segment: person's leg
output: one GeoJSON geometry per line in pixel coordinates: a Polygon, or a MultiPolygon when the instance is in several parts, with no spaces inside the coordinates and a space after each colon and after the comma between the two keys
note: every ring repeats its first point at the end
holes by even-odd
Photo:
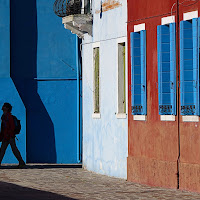
{"type": "Polygon", "coordinates": [[[15,138],[11,138],[9,142],[10,142],[11,148],[13,153],[19,162],[20,165],[25,165],[25,163],[22,158],[22,157],[16,145],[15,138]]]}
{"type": "Polygon", "coordinates": [[[7,148],[9,143],[9,141],[7,141],[3,140],[1,145],[0,152],[0,166],[1,164],[1,163],[5,154],[7,148]]]}

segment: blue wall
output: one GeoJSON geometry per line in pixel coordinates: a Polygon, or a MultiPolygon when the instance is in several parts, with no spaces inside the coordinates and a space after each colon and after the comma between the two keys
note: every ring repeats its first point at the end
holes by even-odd
{"type": "MultiPolygon", "coordinates": [[[[4,102],[10,102],[13,106],[13,114],[15,115],[21,120],[22,128],[21,134],[18,137],[19,141],[17,141],[17,145],[22,153],[22,156],[26,161],[26,113],[25,108],[21,99],[10,76],[10,5],[8,0],[2,0],[0,6],[0,35],[1,39],[0,46],[0,86],[1,84],[0,91],[0,109],[4,102]]],[[[13,155],[10,146],[9,146],[3,161],[5,163],[13,163],[17,162],[16,158],[13,155]]]]}
{"type": "MultiPolygon", "coordinates": [[[[2,66],[0,71],[1,83],[5,85],[4,92],[0,92],[0,103],[6,101],[14,103],[14,112],[16,109],[16,114],[22,121],[22,128],[23,132],[19,137],[19,146],[24,158],[27,157],[27,162],[32,163],[77,163],[77,156],[80,152],[76,142],[80,139],[77,135],[77,85],[76,74],[77,70],[76,53],[77,49],[76,40],[76,36],[64,29],[60,19],[53,12],[53,6],[54,0],[12,0],[10,7],[10,21],[9,18],[9,1],[3,1],[5,5],[0,13],[1,21],[5,27],[5,31],[0,33],[5,44],[1,44],[0,52],[5,56],[5,60],[2,60],[2,66]]],[[[17,162],[8,150],[4,162],[17,162]]]]}

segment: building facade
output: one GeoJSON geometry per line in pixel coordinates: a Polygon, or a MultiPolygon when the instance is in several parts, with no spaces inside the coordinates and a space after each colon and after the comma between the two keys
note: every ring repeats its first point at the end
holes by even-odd
{"type": "Polygon", "coordinates": [[[199,152],[199,143],[200,139],[199,134],[199,42],[199,10],[200,3],[197,1],[181,1],[177,0],[161,1],[148,1],[144,0],[136,1],[128,0],[128,42],[129,46],[128,67],[128,84],[131,89],[128,96],[129,101],[128,110],[129,121],[128,166],[128,180],[153,186],[157,186],[182,189],[196,191],[200,192],[199,178],[198,173],[200,169],[199,152]]]}
{"type": "Polygon", "coordinates": [[[127,84],[127,27],[126,23],[127,19],[127,4],[125,0],[114,1],[108,0],[102,1],[98,0],[93,2],[92,8],[93,20],[93,36],[86,34],[82,43],[82,56],[83,78],[83,166],[87,169],[99,173],[122,178],[127,178],[127,173],[128,131],[127,104],[127,93],[128,89],[127,84]]]}
{"type": "MultiPolygon", "coordinates": [[[[54,13],[52,7],[54,0],[47,0],[43,1],[37,0],[29,0],[28,2],[24,0],[3,0],[0,5],[1,13],[1,33],[2,42],[0,48],[1,53],[0,80],[1,86],[0,103],[9,102],[13,105],[13,114],[17,116],[21,121],[22,127],[21,134],[19,134],[17,144],[22,154],[24,160],[30,163],[79,163],[81,159],[80,124],[80,110],[81,104],[80,93],[77,94],[78,88],[80,84],[79,73],[79,57],[78,41],[76,36],[65,30],[59,22],[59,18],[54,13]]],[[[16,163],[17,161],[13,155],[10,147],[8,147],[3,163],[16,163]]]]}
{"type": "Polygon", "coordinates": [[[74,1],[56,0],[54,6],[54,10],[57,15],[61,17],[65,28],[70,30],[75,34],[82,38],[81,50],[82,62],[82,84],[83,94],[82,98],[83,120],[83,156],[82,163],[84,168],[97,173],[123,178],[127,178],[128,133],[128,120],[127,115],[128,107],[127,95],[128,97],[127,72],[127,10],[127,0],[94,0],[74,1]]]}

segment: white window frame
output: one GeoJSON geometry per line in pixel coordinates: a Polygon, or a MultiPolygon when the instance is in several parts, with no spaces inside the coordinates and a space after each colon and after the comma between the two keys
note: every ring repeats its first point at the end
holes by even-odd
{"type": "Polygon", "coordinates": [[[185,21],[190,20],[194,18],[198,18],[198,11],[197,10],[195,11],[183,13],[183,20],[185,21]]]}
{"type": "Polygon", "coordinates": [[[195,116],[185,115],[186,116],[182,116],[182,121],[185,122],[199,122],[199,116],[195,116]]]}
{"type": "Polygon", "coordinates": [[[127,72],[128,67],[127,65],[128,61],[127,57],[128,53],[127,42],[127,37],[120,37],[122,38],[118,38],[116,44],[117,66],[117,71],[116,69],[117,75],[117,80],[116,78],[117,82],[117,109],[116,118],[119,119],[126,119],[127,117],[127,111],[128,103],[127,99],[128,101],[127,90],[128,92],[127,76],[128,70],[127,72]],[[119,96],[118,87],[118,66],[119,68],[118,63],[118,44],[122,44],[120,43],[125,43],[125,88],[126,92],[125,90],[126,109],[125,113],[119,113],[118,108],[118,94],[119,96]]]}
{"type": "Polygon", "coordinates": [[[146,30],[146,26],[145,23],[141,23],[143,24],[134,25],[134,32],[138,32],[144,30],[146,30]]]}
{"type": "Polygon", "coordinates": [[[93,89],[93,111],[92,118],[95,119],[100,119],[101,117],[100,111],[99,113],[94,113],[94,106],[95,102],[94,93],[95,89],[94,91],[95,84],[94,86],[94,54],[93,56],[94,50],[95,48],[99,48],[99,106],[99,110],[102,110],[100,109],[101,105],[101,100],[100,102],[101,98],[100,97],[101,97],[100,93],[101,94],[100,90],[101,92],[100,82],[101,84],[100,73],[101,73],[100,66],[100,42],[96,42],[92,44],[92,70],[93,74],[92,72],[93,89]]]}
{"type": "Polygon", "coordinates": [[[170,16],[161,18],[161,25],[167,25],[171,23],[175,23],[175,16],[173,15],[174,16],[170,16]]]}

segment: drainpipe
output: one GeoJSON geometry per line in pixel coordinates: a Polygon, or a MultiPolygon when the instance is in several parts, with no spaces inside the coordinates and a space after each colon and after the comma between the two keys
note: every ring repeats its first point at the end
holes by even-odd
{"type": "Polygon", "coordinates": [[[76,36],[76,58],[77,74],[77,162],[80,163],[81,163],[81,156],[80,156],[82,152],[81,153],[81,148],[80,148],[81,146],[80,144],[81,142],[80,125],[80,79],[79,64],[80,64],[79,61],[79,51],[78,44],[79,46],[78,40],[78,36],[76,36]]]}
{"type": "Polygon", "coordinates": [[[178,90],[177,95],[177,104],[178,104],[177,106],[178,110],[177,108],[178,122],[178,151],[177,168],[177,189],[179,189],[179,182],[180,178],[179,176],[180,170],[179,172],[180,160],[180,97],[179,99],[180,91],[180,61],[179,63],[180,55],[180,44],[179,46],[180,35],[179,28],[180,30],[179,13],[179,0],[177,0],[177,12],[176,10],[177,14],[177,64],[178,68],[177,70],[178,74],[177,72],[178,85],[177,90],[178,90]]]}

